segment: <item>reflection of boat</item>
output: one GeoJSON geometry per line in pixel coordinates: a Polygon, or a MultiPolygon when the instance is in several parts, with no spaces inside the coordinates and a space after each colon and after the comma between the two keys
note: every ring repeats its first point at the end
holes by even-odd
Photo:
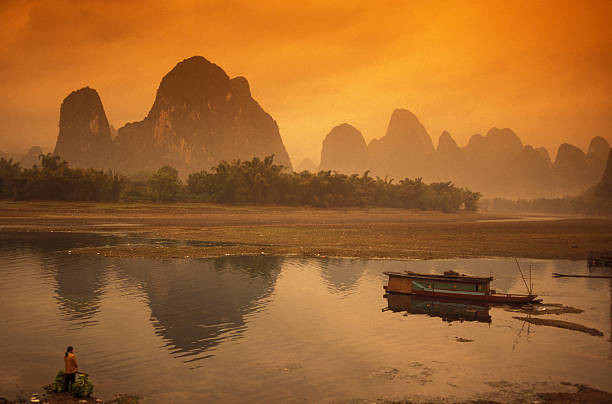
{"type": "Polygon", "coordinates": [[[390,277],[388,284],[385,288],[389,293],[399,293],[441,298],[447,298],[465,300],[501,303],[525,303],[533,301],[537,296],[532,294],[516,294],[498,293],[494,290],[490,289],[490,282],[494,279],[491,277],[482,277],[462,275],[454,273],[442,275],[390,272],[383,272],[390,277]]]}
{"type": "Polygon", "coordinates": [[[442,299],[436,300],[429,298],[412,295],[400,294],[391,294],[386,295],[388,303],[388,310],[395,312],[400,312],[405,311],[412,314],[426,314],[433,317],[439,317],[448,322],[457,321],[473,321],[491,323],[491,318],[489,311],[489,306],[485,303],[473,303],[448,299],[442,299]]]}
{"type": "Polygon", "coordinates": [[[612,267],[612,251],[591,251],[587,258],[587,262],[589,267],[595,266],[612,267]]]}

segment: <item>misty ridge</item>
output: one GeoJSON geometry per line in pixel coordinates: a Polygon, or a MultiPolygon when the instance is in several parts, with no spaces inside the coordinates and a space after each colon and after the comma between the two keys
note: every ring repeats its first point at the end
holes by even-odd
{"type": "MultiPolygon", "coordinates": [[[[198,55],[178,63],[161,81],[152,108],[142,121],[129,123],[116,130],[109,124],[98,92],[88,87],[74,91],[65,98],[60,109],[59,132],[54,154],[73,168],[111,170],[131,178],[133,184],[146,184],[156,175],[190,179],[190,192],[207,193],[211,201],[279,203],[282,198],[256,196],[219,198],[203,185],[222,169],[240,172],[242,163],[265,164],[267,155],[275,158],[267,164],[291,172],[292,164],[284,145],[276,122],[251,96],[248,81],[242,77],[231,78],[218,66],[198,55]]],[[[570,195],[591,194],[602,178],[610,150],[608,142],[602,137],[593,138],[586,153],[580,149],[567,143],[560,145],[554,162],[546,149],[525,145],[511,129],[491,128],[485,135],[475,134],[464,147],[460,147],[446,130],[440,135],[437,148],[433,144],[431,136],[415,115],[404,109],[396,109],[392,114],[385,135],[368,143],[359,130],[347,123],[336,126],[326,136],[322,144],[320,166],[308,161],[301,162],[295,174],[310,170],[310,178],[329,177],[321,184],[328,184],[331,177],[345,178],[337,184],[368,178],[390,187],[405,184],[446,184],[452,202],[447,206],[472,206],[472,199],[466,204],[460,193],[517,199],[558,198],[570,195]]],[[[327,204],[322,202],[326,192],[309,190],[300,192],[320,192],[315,201],[297,197],[303,203],[319,206],[360,206],[354,197],[335,197],[342,192],[331,189],[327,204]]],[[[22,167],[27,168],[40,163],[41,148],[33,148],[21,160],[22,167]]],[[[132,196],[136,199],[145,192],[132,190],[132,196]]],[[[284,192],[299,192],[286,185],[284,192]]],[[[399,205],[394,202],[380,206],[399,205]]],[[[249,179],[251,189],[255,180],[249,179]]]]}

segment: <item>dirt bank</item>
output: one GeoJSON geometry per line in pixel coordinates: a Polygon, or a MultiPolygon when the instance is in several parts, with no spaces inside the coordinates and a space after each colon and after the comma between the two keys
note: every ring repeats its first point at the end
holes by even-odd
{"type": "MultiPolygon", "coordinates": [[[[138,404],[140,400],[139,396],[121,394],[117,395],[112,399],[108,401],[101,400],[94,397],[86,398],[75,398],[69,393],[50,393],[41,395],[39,398],[41,404],[121,404],[138,404]]],[[[30,397],[25,398],[23,397],[19,397],[14,400],[8,400],[0,397],[0,404],[7,404],[30,403],[30,397]]]]}

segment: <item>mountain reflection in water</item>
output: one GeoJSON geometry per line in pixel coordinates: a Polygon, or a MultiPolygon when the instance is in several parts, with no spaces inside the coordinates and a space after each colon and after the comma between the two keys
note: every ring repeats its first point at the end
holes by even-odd
{"type": "Polygon", "coordinates": [[[471,303],[464,301],[437,299],[438,300],[410,295],[389,293],[385,295],[388,303],[387,309],[396,312],[405,312],[411,314],[425,314],[434,317],[440,317],[444,321],[450,322],[457,321],[472,321],[489,323],[492,321],[489,312],[489,305],[478,303],[471,303]]]}
{"type": "Polygon", "coordinates": [[[258,312],[259,308],[258,301],[268,296],[271,292],[280,270],[281,259],[254,256],[227,257],[210,260],[182,260],[160,261],[145,259],[132,259],[129,266],[121,266],[118,271],[121,278],[130,281],[135,281],[146,293],[153,323],[157,334],[163,337],[167,344],[174,352],[186,357],[196,356],[191,360],[206,358],[197,355],[215,346],[228,338],[238,338],[245,329],[245,315],[258,312]]]}
{"type": "Polygon", "coordinates": [[[319,261],[321,271],[321,275],[323,279],[333,293],[349,293],[354,290],[358,282],[361,278],[367,267],[367,260],[336,259],[324,259],[319,261]]]}
{"type": "Polygon", "coordinates": [[[131,238],[123,239],[109,235],[73,233],[0,233],[0,249],[10,258],[24,256],[38,256],[42,262],[41,268],[47,277],[54,280],[55,297],[63,317],[74,328],[94,326],[111,272],[122,281],[144,291],[156,334],[163,338],[168,348],[179,357],[189,357],[188,361],[206,358],[212,354],[198,356],[217,345],[223,340],[239,338],[245,327],[245,315],[258,313],[261,307],[257,302],[270,295],[280,270],[282,258],[253,256],[226,257],[207,260],[188,259],[184,260],[118,259],[95,256],[70,254],[70,249],[81,247],[115,244],[142,243],[148,241],[141,238],[131,238]]]}
{"type": "Polygon", "coordinates": [[[110,235],[71,233],[42,233],[38,232],[8,233],[0,232],[0,251],[10,260],[38,257],[40,261],[40,268],[47,277],[54,278],[56,297],[63,318],[71,322],[72,326],[77,328],[96,324],[95,316],[99,309],[104,289],[106,285],[106,264],[102,261],[86,256],[68,255],[69,250],[76,248],[120,243],[120,238],[110,235]],[[61,261],[48,253],[56,251],[63,252],[61,261]]]}

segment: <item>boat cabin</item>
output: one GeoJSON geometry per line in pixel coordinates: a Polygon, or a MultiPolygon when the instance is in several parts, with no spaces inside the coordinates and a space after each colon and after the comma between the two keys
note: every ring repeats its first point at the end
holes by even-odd
{"type": "Polygon", "coordinates": [[[431,275],[410,273],[384,272],[384,274],[389,276],[389,281],[387,287],[388,292],[409,294],[423,292],[440,292],[462,294],[488,294],[492,292],[490,288],[490,282],[494,279],[491,277],[482,277],[462,275],[431,275]]]}

